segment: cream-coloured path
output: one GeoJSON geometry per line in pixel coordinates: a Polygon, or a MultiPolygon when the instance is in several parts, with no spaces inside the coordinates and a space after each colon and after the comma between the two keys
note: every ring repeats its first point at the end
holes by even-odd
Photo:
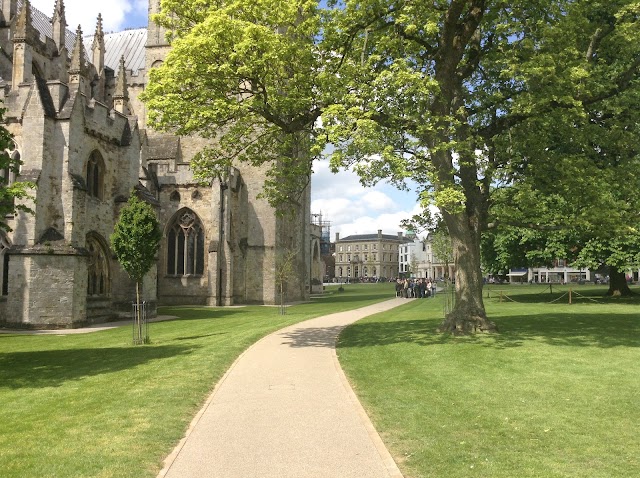
{"type": "Polygon", "coordinates": [[[343,327],[359,319],[406,303],[407,299],[397,298],[388,301],[351,311],[320,317],[283,329],[264,338],[247,350],[230,368],[193,421],[186,436],[167,459],[159,477],[176,478],[350,478],[402,478],[401,474],[351,389],[338,363],[335,351],[335,340],[343,327]]]}

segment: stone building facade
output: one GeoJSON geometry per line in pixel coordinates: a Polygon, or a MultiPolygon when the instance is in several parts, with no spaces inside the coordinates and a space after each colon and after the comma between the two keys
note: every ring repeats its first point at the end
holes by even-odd
{"type": "Polygon", "coordinates": [[[399,269],[399,246],[407,241],[402,232],[398,232],[396,236],[382,233],[382,230],[378,230],[377,234],[369,234],[351,235],[341,239],[338,232],[335,236],[335,280],[342,282],[354,280],[365,280],[388,279],[398,277],[399,269]]]}
{"type": "Polygon", "coordinates": [[[426,278],[441,280],[447,278],[454,278],[455,266],[452,259],[448,261],[435,255],[433,248],[433,238],[430,233],[424,240],[417,237],[412,233],[407,236],[407,242],[400,246],[399,265],[401,275],[405,277],[426,278]]]}
{"type": "MultiPolygon", "coordinates": [[[[99,16],[94,34],[84,39],[79,27],[74,34],[67,29],[63,0],[55,0],[52,19],[30,6],[29,1],[3,0],[0,15],[0,98],[4,104],[4,126],[15,136],[12,154],[22,160],[20,179],[33,181],[38,186],[31,192],[35,200],[27,203],[35,214],[20,213],[4,219],[13,231],[0,233],[1,294],[0,299],[0,325],[41,328],[69,327],[109,320],[129,313],[135,288],[114,257],[108,241],[120,210],[132,191],[154,207],[164,233],[156,266],[145,279],[143,297],[155,308],[156,304],[228,305],[238,303],[278,303],[278,287],[274,274],[285,251],[296,251],[295,275],[287,285],[287,300],[302,300],[308,298],[311,269],[310,192],[294,217],[280,218],[265,200],[258,198],[265,175],[261,168],[243,165],[232,168],[225,177],[205,185],[196,182],[189,167],[190,158],[205,144],[203,140],[156,133],[146,128],[146,111],[138,96],[146,85],[148,71],[162,62],[169,48],[163,30],[150,22],[148,28],[105,34],[99,16]]],[[[160,0],[150,1],[149,13],[158,12],[160,0]]]]}

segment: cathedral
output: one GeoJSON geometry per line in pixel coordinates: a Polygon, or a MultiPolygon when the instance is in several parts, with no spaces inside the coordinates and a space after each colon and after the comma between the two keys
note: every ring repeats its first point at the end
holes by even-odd
{"type": "MultiPolygon", "coordinates": [[[[293,273],[286,277],[286,301],[300,301],[309,297],[313,258],[319,256],[310,233],[310,191],[294,215],[281,217],[259,196],[266,172],[257,166],[237,165],[224,177],[204,185],[194,180],[189,164],[192,157],[206,143],[200,138],[162,134],[147,128],[145,106],[137,97],[144,90],[149,70],[161,64],[169,49],[164,30],[150,21],[148,27],[104,34],[100,15],[93,34],[85,37],[79,27],[74,33],[66,27],[64,0],[55,0],[52,18],[32,7],[28,0],[2,0],[0,19],[0,99],[4,103],[3,126],[13,134],[13,148],[8,153],[21,161],[20,175],[0,171],[8,181],[31,181],[36,185],[27,204],[34,214],[19,212],[4,219],[12,231],[0,231],[1,294],[0,299],[0,327],[61,328],[81,326],[130,316],[135,287],[118,263],[108,243],[120,210],[133,193],[154,207],[163,233],[156,266],[144,279],[143,296],[153,314],[158,304],[226,305],[279,303],[280,284],[275,280],[284,260],[294,255],[293,273]]],[[[150,0],[149,14],[158,12],[160,0],[150,0]]]]}

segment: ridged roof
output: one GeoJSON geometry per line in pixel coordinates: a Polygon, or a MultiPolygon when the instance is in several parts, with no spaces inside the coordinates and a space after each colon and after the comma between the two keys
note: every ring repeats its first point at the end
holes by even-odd
{"type": "MultiPolygon", "coordinates": [[[[33,27],[39,32],[41,41],[45,42],[47,38],[53,38],[53,32],[52,19],[48,16],[31,5],[31,15],[33,27]]],[[[65,45],[69,53],[73,50],[76,34],[68,29],[65,30],[65,45]]],[[[21,10],[23,4],[23,0],[18,0],[17,5],[17,12],[21,10]]]]}
{"type": "Polygon", "coordinates": [[[148,137],[148,159],[178,159],[180,139],[178,136],[168,135],[164,135],[160,136],[148,137]]]}
{"type": "MultiPolygon", "coordinates": [[[[131,29],[104,35],[105,45],[105,65],[117,72],[119,67],[120,56],[124,55],[126,69],[135,73],[145,68],[145,46],[147,39],[147,28],[131,29]]],[[[52,18],[31,5],[32,24],[39,33],[40,38],[44,43],[47,38],[53,38],[52,18]]],[[[71,31],[67,28],[65,32],[65,46],[70,54],[73,50],[76,35],[75,31],[71,31]]],[[[87,54],[86,61],[90,61],[94,34],[84,36],[83,41],[87,54]]],[[[23,0],[18,0],[17,5],[18,12],[22,8],[23,0]]]]}
{"type": "Polygon", "coordinates": [[[375,234],[369,234],[351,235],[344,238],[340,238],[337,242],[354,242],[371,241],[375,241],[379,239],[402,242],[406,241],[406,238],[401,238],[397,235],[382,234],[380,237],[377,233],[375,234]]]}
{"type": "MultiPolygon", "coordinates": [[[[138,29],[130,29],[119,32],[106,34],[104,35],[105,47],[105,65],[117,72],[119,68],[119,63],[121,56],[125,56],[125,68],[130,71],[136,72],[145,68],[145,46],[147,39],[147,28],[140,28],[138,29]]],[[[84,42],[88,47],[89,52],[93,42],[93,35],[89,35],[84,37],[84,42]]]]}

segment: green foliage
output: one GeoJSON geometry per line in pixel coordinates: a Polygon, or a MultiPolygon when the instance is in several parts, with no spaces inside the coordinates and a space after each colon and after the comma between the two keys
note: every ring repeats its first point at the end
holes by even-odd
{"type": "MultiPolygon", "coordinates": [[[[35,184],[28,181],[15,181],[9,185],[9,177],[12,176],[18,177],[22,162],[18,159],[13,159],[9,152],[13,148],[12,136],[4,126],[0,126],[0,228],[8,231],[11,229],[4,220],[6,215],[15,213],[16,211],[33,212],[30,208],[20,201],[33,199],[28,190],[35,188],[35,184]]],[[[0,108],[0,122],[5,109],[0,108]]]]}
{"type": "Polygon", "coordinates": [[[185,2],[167,1],[162,2],[162,13],[154,19],[172,30],[172,48],[162,66],[151,71],[149,84],[142,97],[148,106],[150,123],[153,127],[183,135],[195,134],[213,141],[196,155],[192,165],[198,177],[205,180],[224,176],[229,166],[237,162],[244,162],[257,167],[265,166],[267,177],[263,194],[273,206],[283,210],[298,203],[299,196],[309,184],[312,160],[323,148],[322,141],[315,134],[315,123],[321,112],[317,78],[324,76],[323,58],[317,55],[313,40],[320,34],[319,12],[315,1],[288,1],[262,0],[254,2],[220,1],[213,5],[194,0],[185,2]]]}
{"type": "Polygon", "coordinates": [[[530,106],[521,110],[535,111],[534,102],[542,108],[537,115],[526,114],[521,121],[495,137],[496,151],[507,166],[496,179],[497,188],[492,192],[491,221],[495,227],[484,239],[484,260],[491,271],[514,267],[548,265],[554,258],[567,258],[578,267],[597,268],[604,264],[621,269],[638,264],[638,236],[640,202],[640,96],[638,92],[638,51],[633,39],[639,32],[638,6],[635,2],[617,1],[604,4],[597,2],[568,2],[556,24],[547,26],[547,45],[536,45],[536,56],[544,55],[545,69],[528,69],[533,63],[525,63],[520,68],[535,87],[527,95],[530,106]]]}
{"type": "MultiPolygon", "coordinates": [[[[453,238],[454,261],[472,251],[474,259],[458,262],[458,276],[476,277],[480,265],[475,256],[482,232],[486,229],[494,186],[509,186],[523,178],[536,178],[527,188],[535,192],[542,177],[555,182],[546,167],[551,161],[566,164],[564,190],[577,191],[582,199],[600,197],[606,212],[597,212],[607,223],[621,221],[634,206],[626,206],[622,194],[600,194],[604,188],[591,189],[606,166],[628,156],[638,143],[640,57],[638,7],[634,0],[619,0],[607,3],[561,0],[498,2],[395,2],[388,0],[330,0],[324,9],[312,0],[275,0],[243,1],[165,0],[157,20],[171,30],[172,50],[162,67],[151,72],[151,81],[143,96],[153,125],[182,134],[194,134],[217,140],[197,156],[194,165],[202,178],[220,177],[235,160],[269,168],[264,193],[275,206],[292,202],[308,183],[312,159],[331,143],[331,169],[351,168],[366,186],[384,180],[403,188],[408,178],[418,184],[425,212],[430,204],[437,204],[453,238]],[[608,151],[594,161],[594,153],[608,151]]],[[[591,223],[571,202],[557,206],[576,209],[573,218],[580,229],[591,223]]],[[[537,220],[547,227],[563,220],[554,215],[555,205],[550,203],[548,213],[537,220]]],[[[535,197],[521,188],[517,193],[530,203],[535,197]]],[[[567,195],[550,195],[547,200],[561,203],[567,195]]],[[[630,193],[635,181],[624,189],[630,193]]],[[[615,173],[603,173],[608,180],[615,173]]]]}
{"type": "Polygon", "coordinates": [[[114,228],[114,232],[110,237],[113,250],[119,262],[123,268],[133,280],[139,283],[155,262],[161,234],[155,212],[148,204],[140,200],[133,191],[126,205],[122,208],[119,219],[114,228]]]}
{"type": "MultiPolygon", "coordinates": [[[[440,229],[434,232],[430,237],[434,259],[447,265],[453,262],[453,253],[451,239],[446,230],[440,229]]],[[[448,270],[448,267],[445,268],[445,274],[448,270]]]]}

